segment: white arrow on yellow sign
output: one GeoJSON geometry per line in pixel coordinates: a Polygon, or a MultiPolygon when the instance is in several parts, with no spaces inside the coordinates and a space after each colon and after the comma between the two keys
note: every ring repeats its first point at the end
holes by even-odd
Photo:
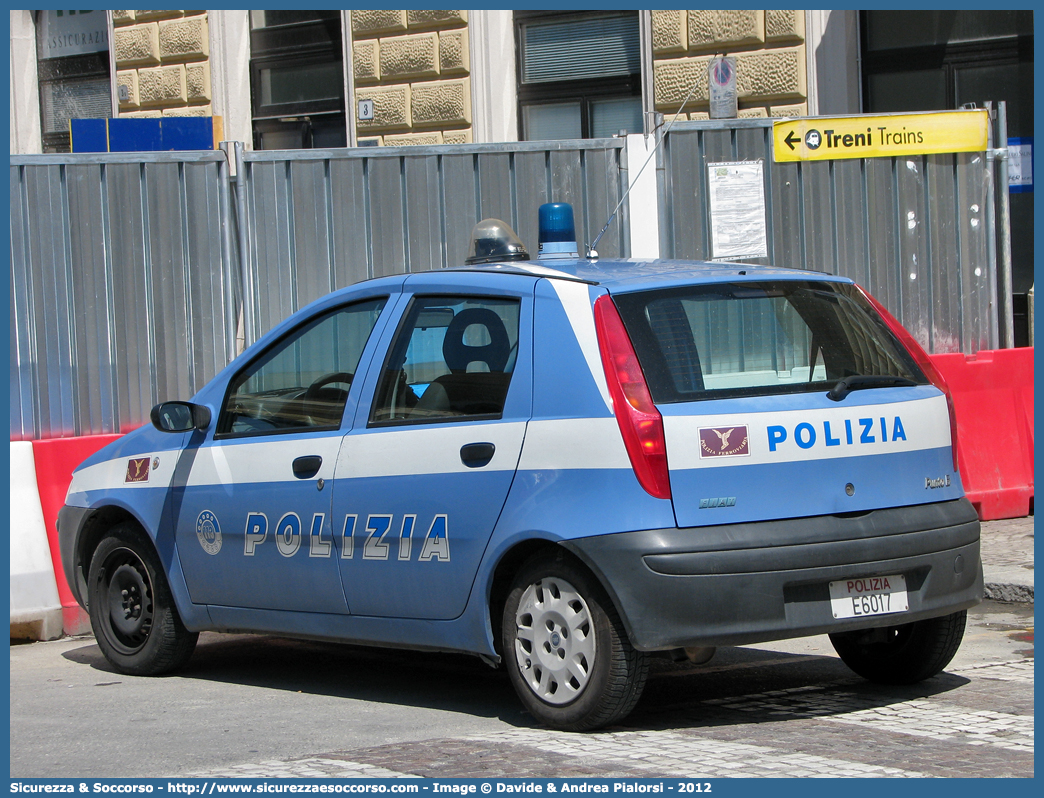
{"type": "Polygon", "coordinates": [[[984,109],[891,115],[866,115],[846,117],[817,117],[776,121],[773,125],[774,161],[779,162],[825,160],[984,151],[988,145],[988,112],[984,109]]]}

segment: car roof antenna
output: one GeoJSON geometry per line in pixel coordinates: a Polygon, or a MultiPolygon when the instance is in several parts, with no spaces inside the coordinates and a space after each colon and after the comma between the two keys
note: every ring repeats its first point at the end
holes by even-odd
{"type": "Polygon", "coordinates": [[[629,193],[631,189],[659,148],[691,97],[699,81],[698,78],[692,85],[688,93],[670,122],[651,151],[640,169],[628,186],[616,207],[592,243],[587,248],[586,258],[594,260],[598,258],[596,247],[612,222],[629,193]]]}

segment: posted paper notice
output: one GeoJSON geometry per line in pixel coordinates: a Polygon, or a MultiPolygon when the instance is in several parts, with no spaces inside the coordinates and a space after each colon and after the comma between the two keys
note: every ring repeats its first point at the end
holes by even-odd
{"type": "Polygon", "coordinates": [[[711,217],[712,259],[768,258],[766,215],[763,174],[763,161],[751,161],[715,163],[708,164],[708,181],[711,217]]]}

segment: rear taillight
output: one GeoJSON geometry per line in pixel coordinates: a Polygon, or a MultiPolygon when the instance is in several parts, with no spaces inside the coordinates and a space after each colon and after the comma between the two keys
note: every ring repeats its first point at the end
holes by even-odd
{"type": "Polygon", "coordinates": [[[935,386],[945,395],[949,414],[953,468],[955,472],[959,472],[957,424],[955,411],[950,391],[945,379],[933,363],[925,350],[888,310],[868,292],[860,286],[856,286],[862,295],[874,308],[888,327],[897,337],[931,382],[935,386]]]}
{"type": "Polygon", "coordinates": [[[596,299],[594,307],[595,322],[600,352],[614,411],[633,470],[641,486],[653,497],[670,500],[671,492],[662,417],[654,405],[635,351],[615,305],[607,294],[596,299]]]}

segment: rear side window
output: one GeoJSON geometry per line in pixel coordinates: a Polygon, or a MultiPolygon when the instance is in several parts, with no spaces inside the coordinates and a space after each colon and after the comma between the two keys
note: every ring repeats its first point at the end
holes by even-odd
{"type": "Polygon", "coordinates": [[[413,300],[391,347],[385,364],[371,417],[371,424],[417,423],[485,418],[499,418],[502,414],[517,355],[520,305],[517,299],[464,296],[423,296],[413,300]]]}
{"type": "Polygon", "coordinates": [[[877,314],[850,284],[804,281],[781,281],[677,288],[613,296],[642,365],[655,402],[675,402],[741,396],[828,390],[845,377],[854,375],[895,376],[926,384],[927,379],[877,314]]]}

